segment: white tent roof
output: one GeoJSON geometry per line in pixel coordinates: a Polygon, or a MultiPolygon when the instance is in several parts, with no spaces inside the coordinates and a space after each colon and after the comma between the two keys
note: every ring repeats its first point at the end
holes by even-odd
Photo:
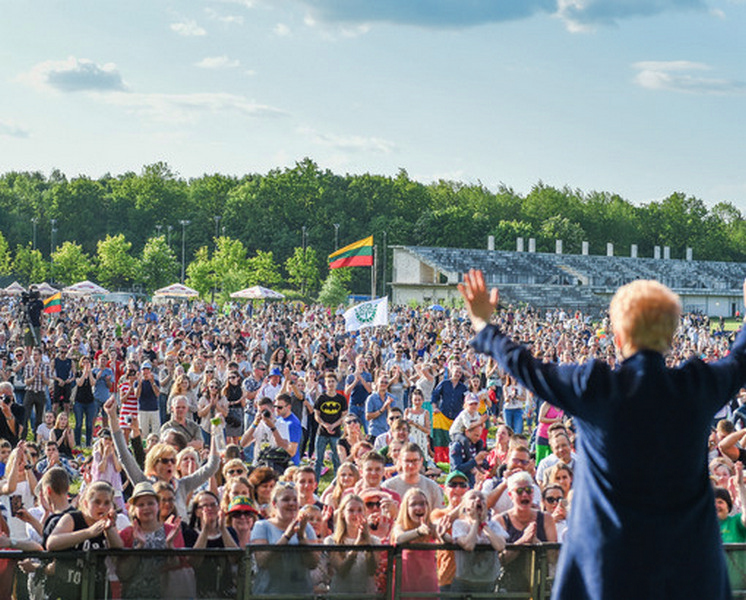
{"type": "Polygon", "coordinates": [[[3,294],[10,295],[20,295],[26,289],[16,281],[15,281],[9,285],[4,289],[0,290],[3,294]]]}
{"type": "Polygon", "coordinates": [[[109,294],[108,290],[90,281],[87,280],[79,282],[67,287],[63,288],[62,293],[70,295],[80,295],[78,296],[96,295],[109,294]]]}
{"type": "Polygon", "coordinates": [[[57,293],[59,290],[55,288],[46,282],[41,282],[43,283],[35,284],[41,296],[49,296],[57,293]]]}
{"type": "Polygon", "coordinates": [[[253,286],[230,294],[231,298],[238,299],[282,299],[286,297],[283,294],[261,286],[253,286]]]}
{"type": "Polygon", "coordinates": [[[164,297],[187,298],[195,297],[199,296],[199,292],[187,286],[180,283],[176,283],[155,291],[153,295],[155,297],[164,297]]]}

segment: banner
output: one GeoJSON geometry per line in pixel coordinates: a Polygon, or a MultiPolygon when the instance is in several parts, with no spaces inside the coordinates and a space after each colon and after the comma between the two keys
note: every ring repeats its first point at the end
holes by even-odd
{"type": "Polygon", "coordinates": [[[347,310],[344,314],[346,331],[356,331],[365,327],[388,326],[388,296],[382,298],[362,303],[355,306],[347,310]]]}

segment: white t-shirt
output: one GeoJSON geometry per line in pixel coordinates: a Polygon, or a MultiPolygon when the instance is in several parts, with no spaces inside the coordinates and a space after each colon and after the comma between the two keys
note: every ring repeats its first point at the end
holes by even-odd
{"type": "MultiPolygon", "coordinates": [[[[485,582],[494,581],[499,577],[501,569],[498,553],[491,549],[490,550],[460,551],[455,552],[456,566],[456,578],[472,582],[485,582]]],[[[454,541],[468,535],[472,525],[468,520],[458,519],[452,525],[452,536],[454,541]]],[[[498,522],[491,520],[485,523],[493,532],[507,540],[508,534],[498,522]]],[[[490,544],[490,539],[481,531],[477,536],[477,545],[490,544]]]]}

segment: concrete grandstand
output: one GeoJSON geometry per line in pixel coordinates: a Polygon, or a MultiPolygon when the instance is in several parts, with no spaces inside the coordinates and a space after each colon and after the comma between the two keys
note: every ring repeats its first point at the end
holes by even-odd
{"type": "Polygon", "coordinates": [[[484,270],[489,285],[500,287],[502,304],[528,304],[538,308],[558,307],[595,313],[606,308],[613,292],[621,285],[637,279],[655,279],[672,288],[681,296],[685,311],[696,311],[712,316],[729,317],[744,311],[742,286],[746,272],[746,263],[735,263],[672,259],[667,248],[660,259],[660,249],[656,248],[656,258],[647,258],[614,256],[611,246],[606,256],[562,254],[559,242],[555,253],[404,246],[393,246],[393,274],[391,284],[392,302],[397,304],[418,303],[449,303],[459,297],[456,285],[470,267],[484,270]]]}

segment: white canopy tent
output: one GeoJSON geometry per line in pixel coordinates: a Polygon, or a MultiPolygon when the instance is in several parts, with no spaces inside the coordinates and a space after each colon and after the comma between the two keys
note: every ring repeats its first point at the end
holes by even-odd
{"type": "Polygon", "coordinates": [[[21,295],[26,289],[20,284],[16,281],[15,281],[9,285],[1,290],[2,294],[7,295],[21,295]]]}
{"type": "Polygon", "coordinates": [[[199,292],[181,283],[176,283],[157,290],[153,294],[153,298],[195,298],[199,296],[199,292]]]}
{"type": "Polygon", "coordinates": [[[79,282],[67,287],[63,288],[62,293],[68,295],[83,296],[100,295],[107,294],[110,292],[102,287],[90,281],[87,280],[79,282]]]}
{"type": "Polygon", "coordinates": [[[236,299],[283,299],[285,298],[284,294],[275,291],[261,286],[253,286],[230,294],[230,297],[236,299]]]}
{"type": "Polygon", "coordinates": [[[43,283],[35,284],[41,296],[49,296],[57,293],[59,290],[55,288],[46,282],[41,282],[43,283]]]}

